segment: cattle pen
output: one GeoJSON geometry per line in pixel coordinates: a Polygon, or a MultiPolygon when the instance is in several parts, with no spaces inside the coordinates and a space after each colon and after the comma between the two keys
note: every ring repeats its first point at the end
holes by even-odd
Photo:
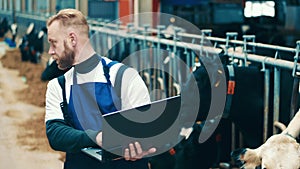
{"type": "MultiPolygon", "coordinates": [[[[241,40],[237,40],[238,36],[237,32],[227,32],[224,38],[217,37],[213,37],[213,29],[207,29],[197,30],[191,33],[176,26],[160,24],[154,25],[145,24],[139,25],[121,20],[113,21],[100,19],[96,20],[89,20],[91,41],[92,41],[97,52],[114,60],[122,61],[138,70],[143,78],[150,92],[152,101],[158,100],[163,98],[180,95],[183,86],[188,79],[189,74],[201,66],[202,57],[210,57],[215,58],[221,55],[226,57],[226,64],[242,67],[256,66],[260,68],[264,78],[263,95],[263,115],[262,142],[266,141],[269,136],[278,132],[272,125],[274,121],[280,121],[289,122],[297,111],[299,107],[298,101],[300,64],[299,63],[300,41],[297,41],[294,48],[255,42],[255,35],[243,35],[241,40]],[[288,90],[290,98],[286,98],[290,104],[285,106],[281,104],[282,98],[281,93],[288,90]],[[283,77],[282,71],[285,71],[284,76],[290,76],[289,82],[281,82],[283,77]],[[287,83],[291,84],[292,88],[286,88],[282,87],[282,83],[287,83]],[[289,107],[287,109],[280,108],[281,106],[289,107]],[[183,61],[186,66],[181,66],[183,61]]],[[[31,22],[38,25],[37,29],[41,29],[44,25],[46,18],[27,15],[19,16],[17,14],[18,23],[24,31],[19,32],[25,32],[26,26],[31,22]]],[[[245,146],[243,145],[243,136],[232,122],[230,150],[245,146]]],[[[10,16],[4,13],[0,13],[0,16],[10,16]]],[[[43,43],[47,46],[47,42],[43,43]]]]}
{"type": "MultiPolygon", "coordinates": [[[[125,26],[120,25],[122,22],[110,23],[107,21],[91,21],[91,29],[95,34],[101,41],[96,42],[98,51],[104,53],[109,50],[109,47],[113,46],[122,39],[127,39],[128,41],[135,40],[140,41],[140,43],[132,43],[130,47],[134,49],[134,45],[138,45],[142,44],[144,48],[148,46],[158,50],[162,49],[162,45],[168,46],[165,49],[173,55],[184,54],[186,58],[186,62],[191,69],[197,65],[196,57],[202,54],[198,53],[205,52],[210,54],[216,54],[220,53],[220,50],[224,50],[225,53],[233,63],[239,62],[239,65],[243,66],[247,66],[248,62],[253,62],[260,63],[265,76],[265,107],[264,109],[265,113],[264,142],[267,138],[268,129],[275,133],[277,131],[267,127],[269,106],[268,100],[268,96],[271,91],[269,87],[270,79],[270,69],[273,69],[274,75],[274,105],[274,116],[273,121],[279,121],[279,114],[280,76],[280,70],[283,69],[289,70],[291,75],[297,79],[298,71],[300,70],[298,61],[299,59],[300,41],[297,41],[294,48],[255,42],[255,35],[243,35],[243,40],[236,40],[238,34],[235,32],[230,32],[226,33],[226,38],[212,37],[212,29],[205,29],[201,30],[201,34],[193,34],[174,29],[171,33],[173,38],[169,39],[164,38],[161,36],[164,32],[165,25],[159,25],[155,28],[150,28],[150,25],[144,25],[141,27],[136,27],[131,23],[129,23],[125,26]],[[269,55],[265,55],[255,54],[256,50],[268,50],[269,55]],[[279,57],[281,55],[285,56],[283,58],[279,57]],[[98,37],[98,33],[101,38],[98,37]]],[[[180,93],[179,84],[170,84],[162,88],[174,89],[177,93],[168,92],[165,96],[169,96],[180,93]]],[[[154,56],[152,61],[146,61],[152,63],[154,68],[162,60],[155,60],[154,56]]],[[[156,74],[144,75],[153,79],[159,79],[163,77],[152,77],[156,74]]],[[[147,78],[148,86],[154,86],[155,83],[147,78]]],[[[290,117],[292,118],[297,110],[295,107],[290,113],[290,117]]],[[[178,70],[178,68],[173,67],[166,69],[178,70]]],[[[170,66],[179,65],[175,63],[170,66]]],[[[158,98],[159,96],[153,96],[158,98]]],[[[152,53],[148,55],[153,55],[152,53]]]]}

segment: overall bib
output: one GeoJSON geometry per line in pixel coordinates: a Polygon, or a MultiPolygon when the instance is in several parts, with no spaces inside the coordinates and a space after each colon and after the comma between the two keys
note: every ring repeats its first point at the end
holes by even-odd
{"type": "MultiPolygon", "coordinates": [[[[102,115],[108,113],[116,111],[121,108],[121,103],[120,99],[116,94],[112,86],[109,75],[109,68],[117,62],[110,62],[108,65],[103,58],[101,58],[104,74],[107,82],[90,82],[81,84],[77,84],[77,79],[74,72],[73,81],[73,85],[71,86],[69,102],[68,107],[68,116],[69,122],[75,129],[82,130],[93,129],[91,130],[100,131],[102,128],[102,115]]],[[[147,169],[147,160],[145,159],[139,160],[134,162],[122,160],[118,160],[109,162],[102,163],[87,155],[81,152],[77,153],[66,153],[66,160],[64,166],[65,169],[147,169]]]]}

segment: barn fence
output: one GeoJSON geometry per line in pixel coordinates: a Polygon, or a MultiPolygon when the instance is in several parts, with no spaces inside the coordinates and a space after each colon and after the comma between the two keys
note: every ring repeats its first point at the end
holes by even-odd
{"type": "MultiPolygon", "coordinates": [[[[129,54],[136,51],[135,47],[140,45],[139,50],[150,48],[144,55],[151,56],[149,60],[133,60],[128,64],[138,69],[145,78],[150,91],[159,88],[165,94],[157,93],[151,96],[153,100],[159,99],[163,96],[167,97],[180,94],[181,81],[176,81],[168,83],[163,83],[163,73],[159,73],[152,71],[144,72],[138,68],[142,65],[149,64],[154,68],[170,70],[172,75],[181,76],[175,73],[180,70],[178,62],[180,62],[174,55],[179,56],[188,66],[192,71],[195,66],[200,65],[198,56],[204,52],[210,56],[216,55],[223,51],[229,58],[233,62],[241,66],[248,66],[255,63],[261,66],[264,73],[264,119],[263,142],[269,137],[268,133],[272,132],[274,134],[278,131],[274,128],[268,128],[270,120],[268,114],[270,110],[269,96],[272,91],[274,95],[273,106],[273,121],[279,121],[280,111],[280,87],[281,70],[284,69],[290,71],[290,75],[298,79],[297,75],[300,69],[298,61],[299,59],[300,41],[296,41],[295,48],[259,43],[255,42],[255,35],[243,35],[243,40],[237,40],[238,33],[234,32],[230,32],[226,33],[226,38],[212,37],[213,30],[209,29],[205,29],[201,30],[201,34],[193,34],[182,32],[175,27],[171,33],[166,31],[166,25],[159,25],[155,28],[151,28],[148,24],[138,27],[131,23],[124,25],[120,23],[111,23],[108,21],[91,21],[90,23],[92,34],[94,36],[96,51],[104,55],[115,45],[125,39],[129,44],[126,49],[118,48],[119,51],[125,50],[129,50],[129,54]],[[163,58],[157,58],[157,54],[163,46],[167,53],[163,58]],[[273,91],[270,90],[270,79],[274,80],[273,91]],[[171,34],[171,38],[163,36],[165,34],[171,34]],[[165,60],[168,60],[171,64],[165,64],[165,60]],[[270,78],[272,71],[274,78],[270,78]],[[157,66],[164,64],[162,68],[157,66]]],[[[233,137],[242,137],[240,133],[237,134],[233,123],[232,133],[233,137]]],[[[232,140],[232,149],[236,148],[236,138],[232,140]]],[[[183,76],[174,78],[183,81],[187,80],[185,76],[180,75],[183,76]]],[[[296,110],[291,107],[290,118],[292,118],[296,110]]],[[[298,93],[298,82],[296,85],[298,93]]],[[[237,139],[242,140],[242,138],[237,139]]]]}

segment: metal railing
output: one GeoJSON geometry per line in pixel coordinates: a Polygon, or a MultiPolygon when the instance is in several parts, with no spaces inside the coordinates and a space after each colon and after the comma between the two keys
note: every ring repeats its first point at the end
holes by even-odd
{"type": "MultiPolygon", "coordinates": [[[[182,59],[183,59],[191,70],[197,65],[199,65],[197,58],[203,51],[210,56],[214,56],[219,54],[222,50],[228,56],[231,61],[237,60],[247,67],[249,62],[261,64],[264,75],[264,118],[263,141],[264,141],[268,138],[268,134],[271,130],[275,135],[276,131],[275,129],[268,129],[269,114],[270,102],[269,104],[271,72],[274,72],[274,87],[273,92],[274,96],[273,105],[273,121],[279,121],[280,85],[281,69],[291,70],[291,75],[295,76],[296,72],[300,71],[298,60],[300,41],[295,44],[295,48],[259,43],[255,42],[255,35],[244,35],[242,40],[236,40],[237,33],[233,32],[228,32],[225,38],[213,37],[211,36],[212,30],[208,29],[202,30],[202,35],[191,34],[184,32],[180,32],[174,31],[172,39],[166,39],[161,36],[164,32],[165,26],[161,25],[157,26],[157,28],[150,28],[148,24],[143,27],[134,27],[133,24],[121,25],[120,23],[114,24],[107,21],[95,21],[90,23],[91,25],[91,30],[98,33],[99,39],[103,42],[96,45],[100,53],[108,50],[112,45],[113,39],[124,39],[127,41],[132,41],[133,46],[143,45],[151,49],[156,49],[160,50],[162,45],[168,52],[163,58],[173,63],[171,64],[162,66],[166,69],[175,72],[181,68],[176,67],[178,64],[178,60],[174,59],[177,54],[182,59]],[[258,48],[269,50],[272,50],[277,54],[273,55],[260,55],[255,53],[258,48]],[[277,57],[281,51],[290,53],[286,60],[277,57]],[[180,41],[184,38],[190,41],[180,41]],[[212,45],[208,45],[208,40],[212,45]],[[111,39],[106,41],[105,38],[111,39]]],[[[169,89],[169,91],[164,91],[166,97],[180,93],[181,82],[172,81],[168,83],[160,83],[159,87],[163,85],[162,89],[169,89]],[[170,91],[177,91],[177,93],[171,92],[170,91]]],[[[155,89],[154,83],[157,84],[154,79],[161,82],[163,78],[161,73],[155,73],[148,71],[149,72],[144,72],[140,75],[147,77],[146,83],[147,83],[150,91],[155,89]]],[[[153,60],[147,60],[145,64],[145,60],[143,60],[138,64],[132,64],[139,70],[138,65],[148,64],[157,65],[164,63],[162,60],[158,60],[153,57],[153,60]]],[[[152,99],[159,99],[161,96],[154,95],[152,99]]],[[[153,50],[150,50],[148,55],[152,55],[153,50]]],[[[184,81],[187,78],[176,78],[184,81]]],[[[144,48],[139,49],[143,50],[144,48]]]]}

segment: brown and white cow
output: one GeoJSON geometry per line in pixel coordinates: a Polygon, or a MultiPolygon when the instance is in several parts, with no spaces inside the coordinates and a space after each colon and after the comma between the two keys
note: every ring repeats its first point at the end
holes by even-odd
{"type": "Polygon", "coordinates": [[[232,154],[232,156],[238,165],[243,168],[247,169],[251,169],[261,165],[262,169],[300,169],[300,146],[297,142],[295,138],[299,135],[300,127],[300,109],[295,116],[286,128],[279,123],[277,121],[274,125],[284,130],[280,134],[276,134],[272,136],[263,144],[259,147],[255,149],[250,149],[248,148],[235,150],[232,154]]]}

